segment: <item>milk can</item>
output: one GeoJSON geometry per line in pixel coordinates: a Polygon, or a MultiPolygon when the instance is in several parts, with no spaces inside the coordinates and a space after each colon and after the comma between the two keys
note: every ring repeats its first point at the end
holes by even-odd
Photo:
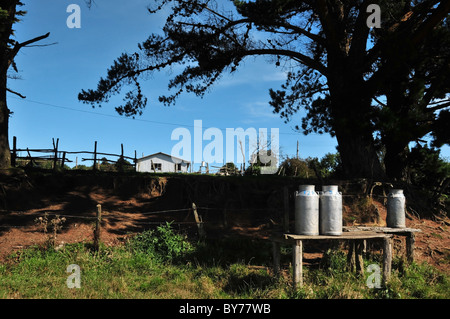
{"type": "Polygon", "coordinates": [[[298,192],[295,193],[295,233],[301,235],[319,235],[319,195],[315,191],[315,185],[301,185],[298,192]]]}
{"type": "Polygon", "coordinates": [[[337,185],[322,186],[322,191],[320,195],[320,234],[325,235],[333,235],[338,236],[342,234],[342,196],[338,189],[337,185]]]}
{"type": "Polygon", "coordinates": [[[402,228],[406,227],[405,222],[405,218],[406,202],[404,194],[402,189],[393,189],[388,193],[387,204],[387,220],[386,218],[387,227],[398,228],[402,228]]]}

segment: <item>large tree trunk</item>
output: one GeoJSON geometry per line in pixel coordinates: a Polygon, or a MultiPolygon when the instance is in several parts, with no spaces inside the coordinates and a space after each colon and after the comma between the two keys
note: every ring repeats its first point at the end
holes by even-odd
{"type": "Polygon", "coordinates": [[[408,162],[407,164],[409,149],[407,143],[396,143],[392,137],[392,139],[386,138],[384,142],[386,149],[384,160],[386,171],[386,175],[390,178],[399,181],[408,182],[408,175],[407,170],[408,162]]]}
{"type": "Polygon", "coordinates": [[[330,111],[333,119],[333,127],[338,143],[338,148],[341,158],[344,171],[347,178],[368,178],[372,180],[385,180],[385,173],[380,162],[376,149],[373,136],[373,128],[371,122],[371,99],[365,95],[364,84],[362,80],[355,79],[347,76],[349,73],[342,62],[336,69],[335,76],[329,80],[331,99],[331,107],[330,111]]]}
{"type": "Polygon", "coordinates": [[[10,149],[9,145],[8,132],[9,110],[7,106],[6,95],[6,73],[0,75],[1,78],[0,83],[0,169],[9,168],[11,163],[10,155],[10,149]]]}
{"type": "Polygon", "coordinates": [[[336,132],[336,136],[338,141],[338,148],[341,158],[345,176],[349,178],[368,178],[372,180],[382,180],[385,178],[385,174],[380,163],[377,153],[373,144],[373,140],[358,134],[349,134],[345,132],[336,132]]]}
{"type": "MultiPolygon", "coordinates": [[[[396,81],[392,81],[388,87],[388,92],[386,95],[386,101],[385,114],[380,120],[380,129],[382,138],[382,142],[385,147],[385,153],[384,162],[387,176],[391,179],[404,182],[408,182],[408,172],[407,174],[409,148],[408,147],[409,142],[421,137],[427,133],[421,129],[416,125],[414,114],[410,115],[411,106],[411,102],[405,93],[407,90],[407,84],[396,81]]],[[[398,74],[405,73],[404,78],[407,78],[408,73],[400,69],[394,71],[398,74]]]]}
{"type": "Polygon", "coordinates": [[[8,136],[9,124],[8,126],[10,112],[7,106],[6,89],[7,91],[7,74],[10,61],[8,41],[12,32],[12,26],[16,13],[16,6],[19,1],[17,0],[3,0],[1,6],[3,10],[6,10],[7,16],[0,18],[1,22],[0,33],[0,169],[9,168],[11,164],[10,159],[11,155],[10,152],[8,136]]]}

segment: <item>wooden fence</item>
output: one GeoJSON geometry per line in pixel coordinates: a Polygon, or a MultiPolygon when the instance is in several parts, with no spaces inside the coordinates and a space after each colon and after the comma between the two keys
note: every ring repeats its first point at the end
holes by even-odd
{"type": "Polygon", "coordinates": [[[100,161],[99,156],[117,157],[117,161],[106,159],[107,162],[112,163],[119,163],[119,161],[128,160],[132,161],[131,166],[136,167],[137,159],[136,149],[134,152],[134,157],[129,157],[124,155],[124,151],[123,144],[121,144],[121,154],[103,153],[97,151],[97,141],[94,142],[94,151],[65,151],[58,148],[60,138],[52,139],[53,148],[43,149],[17,148],[17,137],[13,136],[13,147],[11,151],[11,166],[16,167],[17,163],[17,160],[27,160],[32,165],[37,161],[51,161],[53,164],[53,169],[57,168],[59,162],[61,168],[64,168],[65,163],[74,162],[66,157],[67,155],[76,154],[92,154],[94,158],[81,158],[82,161],[93,161],[92,170],[98,170],[97,163],[100,161]],[[31,153],[37,153],[46,154],[48,155],[32,156],[31,153]],[[17,156],[21,152],[26,152],[28,156],[17,156]]]}

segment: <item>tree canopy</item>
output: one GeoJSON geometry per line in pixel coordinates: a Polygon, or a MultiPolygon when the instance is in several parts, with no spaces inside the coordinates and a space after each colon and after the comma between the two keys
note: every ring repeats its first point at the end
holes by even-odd
{"type": "Polygon", "coordinates": [[[141,115],[148,101],[142,90],[142,82],[148,74],[176,65],[183,65],[183,70],[169,81],[168,86],[173,94],[159,96],[159,101],[167,105],[173,104],[181,93],[189,93],[202,97],[223,74],[234,72],[246,57],[265,56],[277,66],[282,67],[287,71],[286,83],[279,89],[271,89],[269,93],[274,111],[288,121],[300,109],[307,110],[300,127],[304,133],[317,132],[336,136],[343,169],[347,177],[363,177],[383,179],[385,175],[377,153],[379,146],[386,146],[385,162],[388,174],[394,177],[396,169],[404,158],[408,143],[431,133],[436,145],[448,142],[448,132],[444,128],[449,106],[449,22],[450,2],[433,0],[397,1],[378,0],[338,1],[261,0],[247,1],[238,0],[225,2],[210,0],[178,1],[160,0],[147,10],[152,14],[166,7],[170,9],[162,34],[153,33],[143,42],[138,44],[138,50],[133,53],[123,53],[107,71],[107,76],[101,78],[96,89],[81,90],[78,99],[95,107],[107,103],[112,95],[120,93],[124,87],[131,87],[124,95],[124,104],[116,107],[117,112],[126,116],[141,115]],[[375,3],[381,7],[381,28],[368,28],[368,6],[375,3]]]}

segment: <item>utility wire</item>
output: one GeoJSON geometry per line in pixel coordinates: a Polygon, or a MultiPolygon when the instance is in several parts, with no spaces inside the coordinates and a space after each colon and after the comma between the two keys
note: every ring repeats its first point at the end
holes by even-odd
{"type": "MultiPolygon", "coordinates": [[[[108,114],[80,109],[59,105],[43,102],[32,100],[27,98],[23,99],[13,96],[7,97],[10,98],[22,101],[41,105],[46,106],[72,111],[96,115],[113,118],[130,120],[135,121],[144,122],[163,125],[167,125],[181,127],[187,127],[194,128],[198,126],[193,125],[176,123],[157,121],[144,119],[140,118],[124,117],[116,115],[108,114]]],[[[279,132],[280,135],[294,135],[298,136],[302,133],[288,132],[279,132]]],[[[226,128],[218,128],[222,131],[226,131],[226,128]]]]}

